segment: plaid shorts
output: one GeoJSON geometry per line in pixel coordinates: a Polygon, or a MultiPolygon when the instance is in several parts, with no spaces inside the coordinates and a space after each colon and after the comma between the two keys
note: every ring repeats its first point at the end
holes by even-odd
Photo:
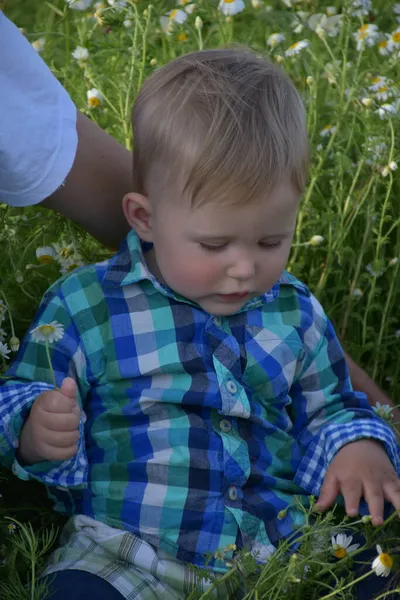
{"type": "MultiPolygon", "coordinates": [[[[42,575],[48,575],[61,570],[76,569],[89,572],[107,581],[127,600],[184,600],[196,586],[204,592],[213,585],[209,580],[199,579],[192,568],[188,564],[177,560],[131,533],[111,527],[84,515],[78,515],[71,518],[66,525],[60,537],[61,546],[53,552],[42,575]]],[[[222,583],[213,592],[213,597],[222,600],[239,598],[243,595],[239,589],[229,589],[222,583]]]]}

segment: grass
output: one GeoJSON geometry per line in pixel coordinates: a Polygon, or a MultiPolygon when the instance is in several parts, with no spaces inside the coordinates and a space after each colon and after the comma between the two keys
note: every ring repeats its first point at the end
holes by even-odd
{"type": "MultiPolygon", "coordinates": [[[[394,167],[399,158],[399,62],[400,42],[391,49],[391,35],[400,26],[389,2],[360,16],[351,2],[319,1],[302,2],[246,0],[246,9],[233,17],[224,17],[215,1],[199,0],[185,22],[166,33],[161,28],[160,17],[176,7],[172,1],[157,1],[150,8],[144,0],[128,1],[123,12],[114,9],[71,11],[63,0],[26,2],[17,0],[3,3],[6,14],[23,29],[29,41],[46,40],[41,54],[71,95],[78,107],[130,149],[131,145],[130,112],[136,94],[146,75],[172,58],[195,49],[237,43],[247,45],[280,63],[293,79],[306,104],[312,156],[309,182],[301,205],[289,269],[306,282],[321,301],[335,325],[345,347],[396,400],[400,392],[400,213],[399,209],[400,177],[394,167]],[[309,16],[325,13],[333,4],[341,16],[341,26],[334,32],[332,19],[327,24],[309,16]],[[367,23],[379,27],[377,39],[367,38],[357,47],[357,31],[367,23]],[[88,108],[87,90],[97,88],[104,97],[99,107],[88,108]],[[88,61],[76,61],[71,54],[78,45],[89,49],[88,61]],[[291,57],[286,55],[289,46],[303,39],[310,45],[291,57]],[[267,42],[271,33],[284,33],[285,39],[272,48],[267,42]],[[386,104],[393,106],[393,114],[382,108],[386,104]],[[385,39],[390,52],[383,56],[385,39]]],[[[91,262],[108,256],[108,252],[70,222],[41,208],[13,209],[0,204],[1,284],[0,326],[5,332],[4,342],[24,335],[43,292],[71,262],[91,262]],[[35,249],[59,243],[59,256],[68,254],[71,260],[40,264],[35,249]]],[[[45,550],[51,542],[46,533],[51,523],[63,523],[53,514],[40,486],[19,482],[3,470],[1,474],[0,555],[6,561],[0,572],[0,581],[32,581],[32,563],[36,577],[45,550]],[[9,517],[18,519],[17,532],[11,533],[9,517]]],[[[252,588],[271,598],[281,598],[286,585],[286,598],[312,598],[321,588],[295,583],[307,563],[318,586],[324,584],[323,569],[337,577],[337,588],[346,584],[346,573],[341,584],[326,547],[310,562],[311,551],[307,536],[295,568],[283,549],[261,576],[249,557],[241,557],[229,577],[244,570],[252,588]],[[284,579],[275,577],[273,569],[286,572],[284,579]]],[[[23,597],[23,589],[12,583],[2,595],[6,600],[23,597]]],[[[332,526],[331,517],[312,526],[327,532],[332,526]]],[[[390,540],[395,527],[391,524],[382,530],[380,539],[390,540]]],[[[351,586],[337,597],[351,598],[351,586]]],[[[26,596],[39,598],[40,588],[26,596]]],[[[6,369],[8,361],[3,358],[1,370],[6,369]]],[[[371,532],[366,543],[375,543],[371,532]]],[[[355,526],[365,531],[364,523],[355,526]]]]}

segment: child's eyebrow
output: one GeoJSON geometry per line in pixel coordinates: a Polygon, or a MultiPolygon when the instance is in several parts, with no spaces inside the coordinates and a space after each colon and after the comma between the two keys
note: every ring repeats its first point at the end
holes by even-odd
{"type": "MultiPolygon", "coordinates": [[[[223,242],[230,241],[237,236],[218,236],[206,234],[196,233],[195,235],[196,239],[201,239],[202,241],[223,242]]],[[[293,233],[291,229],[290,231],[286,231],[278,233],[268,234],[261,237],[260,240],[281,239],[287,237],[293,233]]]]}

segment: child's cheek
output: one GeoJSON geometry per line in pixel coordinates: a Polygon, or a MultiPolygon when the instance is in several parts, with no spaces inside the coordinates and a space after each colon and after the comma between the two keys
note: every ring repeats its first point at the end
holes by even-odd
{"type": "Polygon", "coordinates": [[[205,288],[216,285],[222,278],[222,269],[216,260],[211,257],[199,257],[196,252],[195,256],[183,256],[175,257],[174,270],[176,275],[185,284],[185,288],[191,286],[193,290],[205,288]]]}

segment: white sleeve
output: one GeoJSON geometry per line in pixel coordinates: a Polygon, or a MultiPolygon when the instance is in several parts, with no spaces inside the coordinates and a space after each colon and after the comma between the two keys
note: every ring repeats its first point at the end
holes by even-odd
{"type": "Polygon", "coordinates": [[[39,203],[50,195],[61,185],[71,168],[75,157],[78,141],[76,127],[77,109],[66,91],[53,75],[44,62],[14,24],[0,11],[0,202],[16,206],[25,206],[39,203]]]}

